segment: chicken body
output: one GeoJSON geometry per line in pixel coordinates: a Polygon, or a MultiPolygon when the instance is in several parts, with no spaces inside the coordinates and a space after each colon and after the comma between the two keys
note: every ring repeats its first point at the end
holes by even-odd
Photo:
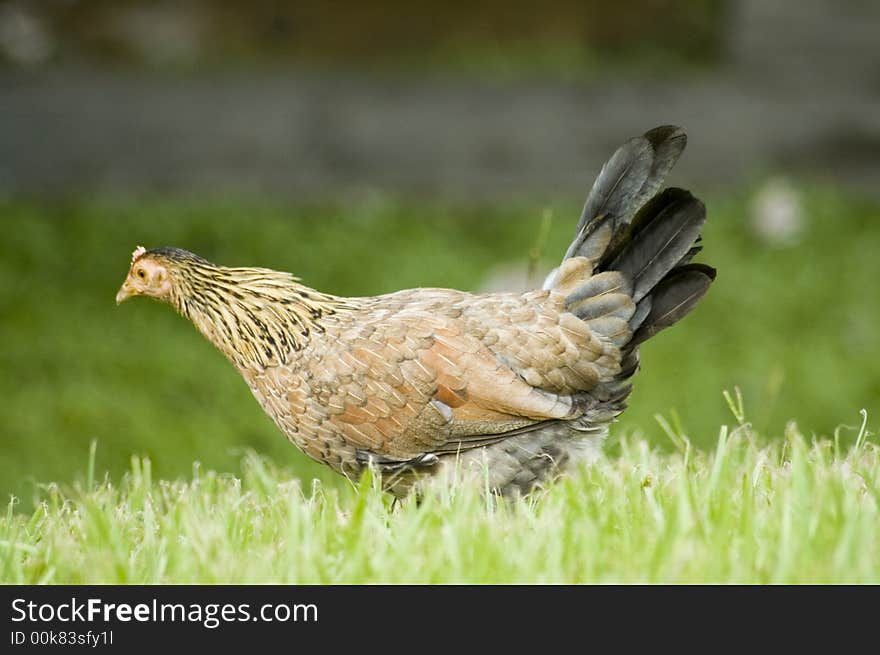
{"type": "Polygon", "coordinates": [[[638,344],[685,315],[707,291],[715,270],[690,262],[706,215],[702,204],[685,191],[670,189],[657,194],[660,184],[685,145],[682,131],[666,126],[626,143],[605,166],[590,193],[570,249],[543,289],[527,292],[476,295],[450,289],[413,289],[369,298],[340,298],[305,287],[288,274],[266,269],[220,267],[186,251],[170,248],[135,252],[128,277],[116,300],[143,294],[171,303],[231,360],[282,432],[306,454],[355,479],[369,466],[381,473],[385,487],[400,497],[427,481],[470,476],[505,496],[526,493],[560,472],[596,457],[610,422],[624,409],[632,375],[638,370],[638,344]]]}
{"type": "Polygon", "coordinates": [[[482,474],[484,457],[491,487],[506,493],[526,491],[554,467],[590,455],[604,433],[604,424],[623,406],[597,408],[593,395],[602,383],[612,382],[619,369],[619,347],[590,331],[588,325],[565,310],[565,296],[548,290],[519,294],[474,295],[447,289],[415,289],[372,298],[351,299],[318,320],[321,338],[310,338],[288,363],[242,372],[258,400],[282,430],[300,449],[344,474],[356,477],[365,465],[373,464],[383,472],[386,486],[398,495],[405,494],[419,474],[445,471],[482,474]],[[578,438],[557,438],[572,429],[578,438]]]}

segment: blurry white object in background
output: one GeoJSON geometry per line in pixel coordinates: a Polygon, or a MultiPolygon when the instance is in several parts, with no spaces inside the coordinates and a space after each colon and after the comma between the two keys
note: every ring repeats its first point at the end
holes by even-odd
{"type": "Polygon", "coordinates": [[[0,54],[11,62],[23,67],[36,66],[43,64],[51,57],[53,49],[51,37],[39,19],[18,3],[14,2],[0,6],[0,54]]]}
{"type": "Polygon", "coordinates": [[[771,178],[765,182],[755,195],[751,204],[751,227],[759,238],[770,245],[779,246],[792,246],[799,241],[804,229],[804,213],[800,193],[784,178],[771,178]]]}

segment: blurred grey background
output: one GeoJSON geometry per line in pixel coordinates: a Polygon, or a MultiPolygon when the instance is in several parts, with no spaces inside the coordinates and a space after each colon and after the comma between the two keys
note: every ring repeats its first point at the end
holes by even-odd
{"type": "Polygon", "coordinates": [[[455,5],[431,1],[370,3],[89,0],[4,0],[0,10],[0,194],[125,193],[268,193],[300,198],[384,193],[471,200],[581,194],[601,163],[623,139],[665,121],[685,125],[693,144],[678,170],[695,185],[734,188],[779,172],[877,193],[880,154],[880,3],[872,0],[739,0],[587,2],[557,5],[552,12],[529,5],[500,1],[455,5]]]}

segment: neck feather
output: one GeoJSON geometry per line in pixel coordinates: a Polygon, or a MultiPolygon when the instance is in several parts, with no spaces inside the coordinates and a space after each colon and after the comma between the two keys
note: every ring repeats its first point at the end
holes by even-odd
{"type": "Polygon", "coordinates": [[[268,269],[220,267],[203,261],[188,264],[174,272],[170,302],[180,314],[186,317],[222,352],[241,370],[261,370],[271,365],[288,363],[297,351],[301,350],[314,332],[323,332],[322,319],[348,306],[344,299],[321,293],[298,283],[292,275],[268,269]]]}

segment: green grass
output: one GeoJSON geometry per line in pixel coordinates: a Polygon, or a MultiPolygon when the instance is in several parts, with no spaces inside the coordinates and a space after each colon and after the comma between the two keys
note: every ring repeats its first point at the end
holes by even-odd
{"type": "Polygon", "coordinates": [[[710,199],[703,260],[718,267],[720,277],[693,316],[646,344],[630,407],[614,427],[605,460],[520,503],[498,503],[470,487],[429,494],[421,505],[410,502],[396,507],[367,480],[359,489],[304,457],[277,432],[230,365],[184,321],[156,302],[134,301],[119,308],[112,302],[135,244],[183,246],[221,263],[266,266],[293,271],[314,287],[345,295],[369,295],[417,285],[477,289],[499,265],[526,268],[546,211],[554,214],[539,261],[547,269],[567,247],[579,202],[520,204],[490,209],[380,200],[293,207],[260,200],[135,200],[0,201],[0,494],[15,494],[0,525],[0,582],[100,583],[121,582],[880,582],[880,451],[873,442],[880,385],[880,296],[873,287],[880,276],[880,204],[826,190],[803,188],[803,239],[787,247],[765,243],[747,227],[751,194],[710,199]],[[733,409],[736,429],[720,428],[733,409]],[[737,388],[743,396],[724,398],[720,390],[737,388]]]}
{"type": "MultiPolygon", "coordinates": [[[[311,206],[275,204],[263,199],[211,200],[108,199],[53,202],[0,199],[0,495],[16,494],[21,511],[30,511],[41,482],[69,483],[88,456],[89,443],[98,441],[97,467],[118,482],[133,454],[149,458],[156,476],[171,479],[190,474],[193,461],[226,474],[239,474],[243,452],[254,450],[306,482],[317,476],[327,487],[344,488],[344,482],[290,446],[264,414],[231,366],[188,324],[158,303],[138,299],[117,308],[113,300],[135,244],[183,246],[221,263],[266,266],[293,271],[313,287],[345,295],[367,295],[420,285],[477,289],[496,267],[513,264],[525,269],[546,210],[554,215],[540,261],[548,269],[567,247],[581,200],[484,208],[373,199],[311,206]]],[[[720,390],[742,388],[758,433],[780,435],[789,419],[796,418],[807,434],[831,434],[839,424],[856,424],[864,407],[873,430],[880,389],[879,295],[874,287],[880,276],[880,204],[826,190],[803,190],[804,232],[799,244],[781,248],[763,242],[748,229],[750,194],[707,199],[709,214],[703,259],[717,266],[720,275],[708,296],[691,316],[644,346],[642,370],[616,435],[639,433],[655,448],[670,444],[653,416],[660,413],[697,447],[712,449],[718,426],[729,417],[720,390]]],[[[840,437],[850,446],[855,433],[843,431],[840,437]]]]}
{"type": "Polygon", "coordinates": [[[85,479],[69,490],[47,485],[32,516],[10,510],[0,522],[0,583],[668,583],[691,582],[748,583],[880,583],[880,451],[862,428],[854,445],[843,450],[839,440],[809,441],[790,423],[783,437],[764,445],[747,423],[730,430],[723,426],[714,451],[696,451],[677,435],[684,450],[664,455],[640,439],[620,441],[609,458],[521,502],[497,502],[477,488],[460,487],[428,493],[421,504],[410,501],[392,507],[389,497],[367,479],[357,488],[310,485],[254,453],[244,457],[242,478],[194,467],[191,477],[174,481],[155,480],[148,459],[134,458],[120,485],[94,481],[91,465],[85,479]]]}

